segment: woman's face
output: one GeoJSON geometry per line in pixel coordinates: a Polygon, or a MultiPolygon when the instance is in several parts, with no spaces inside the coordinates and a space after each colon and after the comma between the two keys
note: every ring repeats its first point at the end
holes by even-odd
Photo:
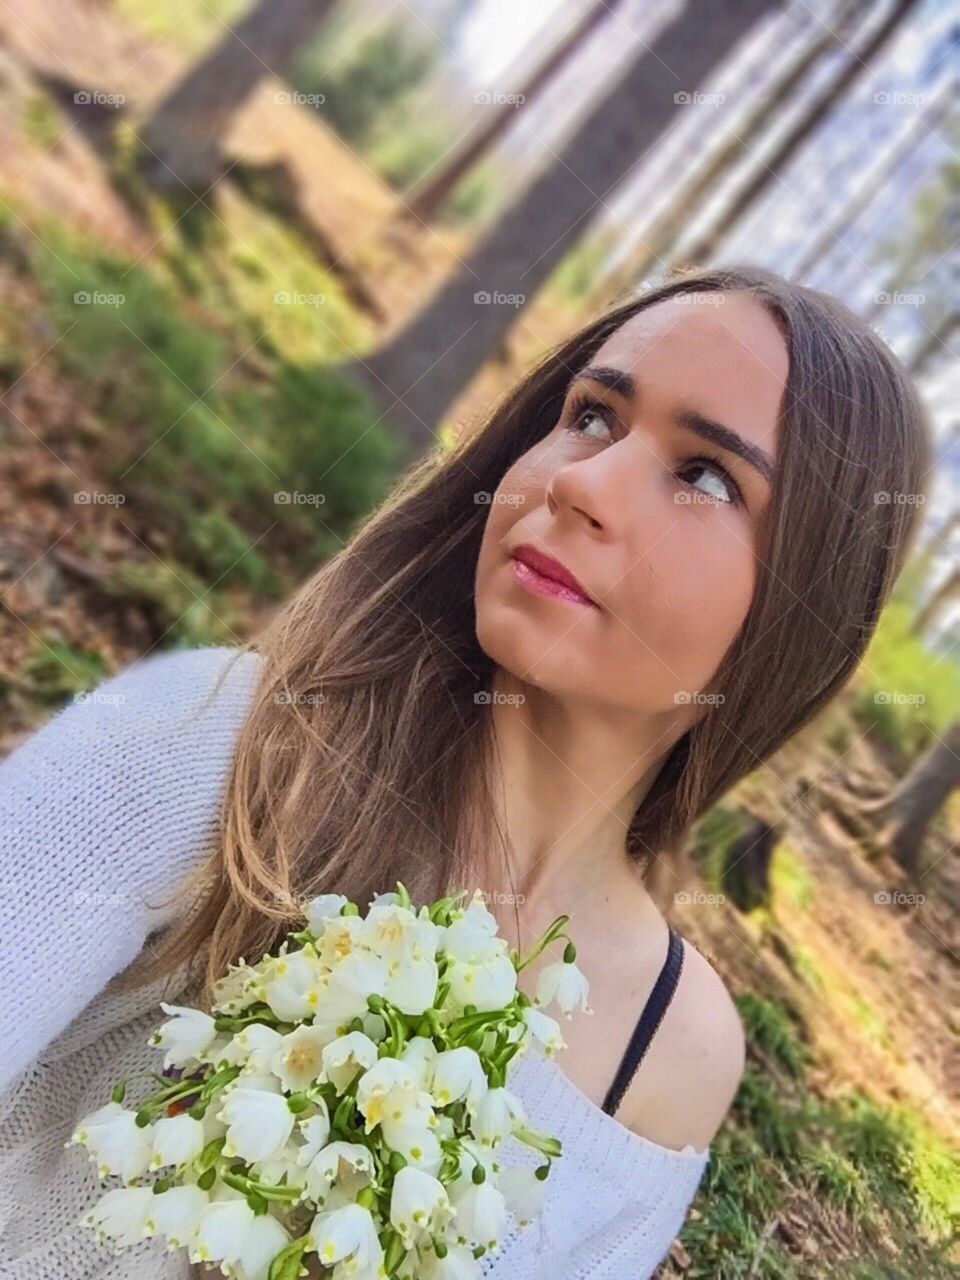
{"type": "Polygon", "coordinates": [[[510,468],[495,494],[483,536],[475,583],[478,642],[491,659],[519,679],[562,696],[624,709],[667,714],[692,725],[704,711],[696,696],[712,676],[747,615],[755,584],[762,522],[770,501],[780,407],[788,372],[787,344],[771,314],[744,292],[690,294],[665,300],[632,317],[610,336],[583,370],[573,371],[561,414],[549,433],[510,468]],[[552,564],[527,565],[516,557],[536,561],[536,552],[560,562],[587,595],[557,591],[552,564]]]}

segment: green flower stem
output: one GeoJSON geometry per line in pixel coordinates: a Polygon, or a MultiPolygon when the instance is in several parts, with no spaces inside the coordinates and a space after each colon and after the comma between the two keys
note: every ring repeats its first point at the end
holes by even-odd
{"type": "Polygon", "coordinates": [[[303,1256],[311,1244],[310,1236],[307,1234],[292,1241],[281,1250],[274,1258],[270,1265],[268,1273],[268,1280],[297,1280],[299,1275],[303,1256]]]}
{"type": "Polygon", "coordinates": [[[526,956],[521,956],[515,964],[518,972],[529,965],[548,946],[559,936],[566,937],[570,942],[569,935],[562,932],[569,919],[569,915],[564,914],[556,918],[547,929],[540,939],[526,956]]]}
{"type": "Polygon", "coordinates": [[[219,1175],[221,1180],[227,1185],[239,1191],[245,1195],[256,1194],[267,1200],[288,1201],[294,1201],[298,1199],[302,1191],[303,1187],[264,1184],[251,1177],[243,1175],[221,1167],[219,1175]]]}

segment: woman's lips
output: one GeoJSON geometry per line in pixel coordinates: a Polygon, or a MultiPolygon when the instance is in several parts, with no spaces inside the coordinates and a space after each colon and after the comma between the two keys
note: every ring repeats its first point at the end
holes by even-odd
{"type": "Polygon", "coordinates": [[[515,576],[520,583],[536,594],[566,600],[570,602],[591,607],[597,607],[594,601],[579,589],[558,580],[541,571],[514,553],[511,557],[511,562],[515,576]]]}

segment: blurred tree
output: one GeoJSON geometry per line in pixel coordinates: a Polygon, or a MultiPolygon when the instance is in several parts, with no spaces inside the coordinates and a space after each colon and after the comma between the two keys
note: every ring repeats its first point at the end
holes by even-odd
{"type": "Polygon", "coordinates": [[[696,89],[763,15],[778,7],[776,0],[718,0],[685,6],[611,83],[606,95],[587,115],[556,159],[507,210],[469,258],[404,329],[377,352],[347,365],[345,371],[367,386],[399,430],[418,449],[432,444],[445,411],[499,344],[540,285],[583,234],[597,206],[664,129],[688,92],[696,89]]]}
{"type": "Polygon", "coordinates": [[[489,105],[489,116],[480,127],[470,131],[439,167],[420,184],[398,207],[398,215],[422,221],[432,220],[468,170],[479,161],[506,131],[517,116],[512,98],[519,98],[525,105],[531,102],[582,47],[586,39],[620,4],[622,0],[598,0],[576,24],[558,40],[546,57],[514,94],[504,95],[504,102],[489,105]]]}
{"type": "Polygon", "coordinates": [[[440,49],[438,42],[408,21],[393,20],[364,35],[353,37],[351,25],[337,41],[314,41],[295,58],[289,72],[289,80],[299,91],[324,95],[319,111],[344,140],[362,151],[370,144],[381,120],[400,104],[409,91],[427,77],[439,59],[440,49]],[[340,50],[343,35],[348,34],[349,47],[340,50]]]}
{"type": "Polygon", "coordinates": [[[931,822],[952,791],[960,786],[960,719],[948,727],[942,738],[936,739],[899,784],[884,805],[889,817],[879,841],[910,875],[920,872],[923,840],[931,822]]]}
{"type": "Polygon", "coordinates": [[[200,198],[223,176],[222,140],[233,116],[248,99],[266,75],[282,75],[298,49],[330,11],[337,0],[261,0],[244,17],[226,29],[221,41],[185,75],[164,97],[145,126],[142,136],[148,153],[141,158],[144,175],[156,186],[182,186],[200,198]]]}
{"type": "Polygon", "coordinates": [[[712,261],[722,239],[748,212],[772,182],[779,180],[786,166],[874,62],[881,51],[902,28],[906,18],[920,0],[896,0],[892,10],[866,37],[850,47],[849,54],[837,71],[813,94],[799,118],[788,128],[771,155],[763,156],[711,225],[690,245],[684,247],[682,254],[673,251],[668,260],[670,266],[680,266],[689,262],[700,264],[712,261]]]}

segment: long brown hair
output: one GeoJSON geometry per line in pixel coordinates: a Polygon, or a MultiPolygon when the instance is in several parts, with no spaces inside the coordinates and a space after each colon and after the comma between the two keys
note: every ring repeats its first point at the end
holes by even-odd
{"type": "Polygon", "coordinates": [[[473,588],[475,569],[490,497],[510,465],[554,427],[570,378],[624,321],[660,300],[695,291],[746,290],[777,320],[789,349],[778,462],[753,599],[747,617],[711,683],[704,717],[674,744],[625,833],[626,850],[643,868],[679,847],[693,824],[726,790],[772,754],[836,694],[855,670],[906,556],[930,461],[928,431],[916,392],[897,359],[864,321],[832,297],[757,268],[726,268],[687,273],[607,311],[546,355],[497,406],[481,430],[416,462],[342,549],[296,592],[261,637],[237,650],[256,649],[263,659],[259,683],[235,750],[224,797],[217,845],[198,874],[198,905],[165,942],[158,966],[203,956],[208,981],[241,956],[256,960],[301,920],[299,907],[316,893],[342,892],[362,905],[401,879],[418,901],[461,889],[467,849],[489,858],[490,883],[506,889],[510,857],[490,800],[491,702],[492,663],[476,642],[473,588]]]}

